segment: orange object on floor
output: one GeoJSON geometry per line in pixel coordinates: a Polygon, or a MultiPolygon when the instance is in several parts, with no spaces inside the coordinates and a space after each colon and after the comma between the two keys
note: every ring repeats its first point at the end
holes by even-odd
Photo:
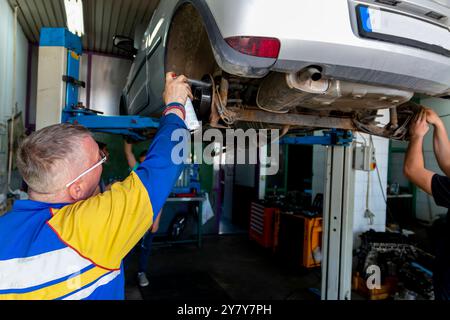
{"type": "Polygon", "coordinates": [[[322,248],[322,217],[307,217],[299,214],[297,215],[285,213],[275,214],[274,241],[274,252],[278,252],[285,258],[300,266],[307,268],[311,268],[320,266],[321,262],[317,253],[321,252],[322,248]]]}
{"type": "Polygon", "coordinates": [[[322,246],[322,217],[313,218],[303,217],[305,221],[304,226],[304,233],[303,256],[303,261],[302,265],[307,268],[317,267],[321,265],[320,261],[316,261],[314,257],[315,250],[321,250],[322,246]]]}

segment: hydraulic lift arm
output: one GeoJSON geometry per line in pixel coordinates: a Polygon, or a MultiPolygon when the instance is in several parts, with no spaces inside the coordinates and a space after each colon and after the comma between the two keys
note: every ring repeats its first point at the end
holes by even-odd
{"type": "Polygon", "coordinates": [[[40,129],[47,126],[58,123],[67,123],[80,124],[95,132],[100,132],[116,134],[126,136],[138,141],[147,139],[143,132],[159,127],[159,119],[139,116],[103,116],[100,112],[86,108],[79,103],[79,87],[85,87],[85,83],[79,80],[80,66],[80,60],[82,53],[81,39],[64,28],[41,28],[38,79],[38,89],[36,129],[40,129]]]}

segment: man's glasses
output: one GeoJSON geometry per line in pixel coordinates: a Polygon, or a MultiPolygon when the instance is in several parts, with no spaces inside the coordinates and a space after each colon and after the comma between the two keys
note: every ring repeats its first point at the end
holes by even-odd
{"type": "Polygon", "coordinates": [[[104,152],[100,150],[99,152],[102,159],[97,163],[93,166],[85,171],[76,178],[67,184],[66,185],[65,187],[67,188],[77,181],[79,179],[93,170],[107,161],[107,157],[104,153],[104,152]]]}

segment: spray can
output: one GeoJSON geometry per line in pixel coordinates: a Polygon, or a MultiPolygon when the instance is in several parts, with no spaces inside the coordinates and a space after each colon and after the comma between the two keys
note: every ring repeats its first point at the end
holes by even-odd
{"type": "Polygon", "coordinates": [[[189,131],[194,131],[200,128],[200,124],[199,122],[193,106],[192,102],[190,98],[188,98],[185,105],[185,109],[186,115],[185,122],[187,127],[189,131]]]}
{"type": "MultiPolygon", "coordinates": [[[[184,107],[185,107],[185,114],[186,112],[185,119],[185,123],[188,130],[192,132],[196,130],[200,127],[200,124],[196,115],[192,102],[190,98],[187,98],[187,100],[184,107]]],[[[192,86],[194,80],[188,79],[188,83],[192,86]]],[[[172,75],[174,79],[178,76],[175,74],[172,75]]]]}

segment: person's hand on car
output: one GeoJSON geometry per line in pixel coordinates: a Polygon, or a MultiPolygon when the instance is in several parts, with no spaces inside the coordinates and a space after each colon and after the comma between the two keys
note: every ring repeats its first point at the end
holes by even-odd
{"type": "Polygon", "coordinates": [[[422,138],[426,135],[429,130],[429,125],[427,121],[427,112],[426,110],[422,110],[418,115],[415,120],[413,120],[410,126],[410,136],[411,140],[417,138],[422,138]]]}
{"type": "Polygon", "coordinates": [[[177,76],[172,72],[168,72],[166,75],[166,81],[164,95],[163,93],[164,103],[167,105],[171,103],[179,103],[184,106],[186,104],[187,98],[193,99],[193,97],[190,85],[188,83],[188,79],[183,75],[177,76]]]}
{"type": "Polygon", "coordinates": [[[437,125],[442,122],[441,118],[439,116],[434,110],[427,108],[426,107],[426,112],[427,122],[432,125],[437,125]]]}

